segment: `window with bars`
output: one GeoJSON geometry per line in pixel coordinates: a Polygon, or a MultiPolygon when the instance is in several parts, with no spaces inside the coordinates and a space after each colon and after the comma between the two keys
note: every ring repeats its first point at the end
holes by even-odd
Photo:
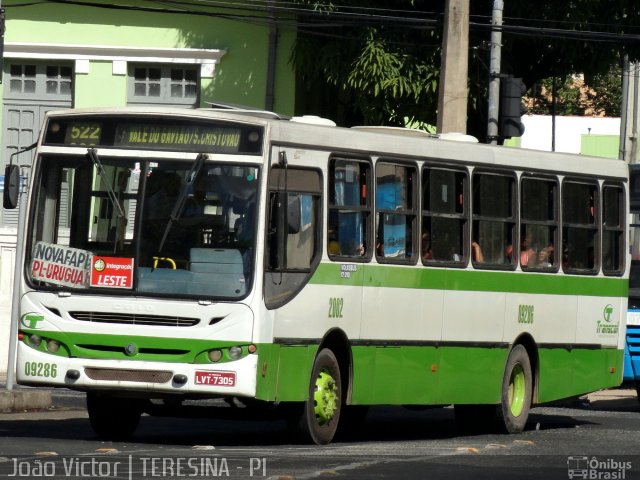
{"type": "Polygon", "coordinates": [[[5,97],[9,99],[26,99],[30,98],[64,100],[70,100],[72,95],[73,77],[73,69],[71,65],[57,64],[31,63],[13,63],[9,66],[8,73],[8,92],[5,93],[5,97]]]}
{"type": "Polygon", "coordinates": [[[156,104],[189,107],[195,108],[198,104],[199,77],[197,68],[184,66],[140,65],[131,65],[129,73],[129,103],[136,104],[156,104]]]}

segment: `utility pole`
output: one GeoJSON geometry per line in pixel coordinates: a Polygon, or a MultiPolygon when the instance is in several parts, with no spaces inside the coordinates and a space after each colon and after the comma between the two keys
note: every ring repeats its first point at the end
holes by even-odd
{"type": "Polygon", "coordinates": [[[467,94],[468,60],[469,4],[469,0],[447,0],[445,10],[445,20],[441,62],[441,68],[439,85],[438,108],[437,129],[438,133],[449,133],[453,132],[466,133],[467,121],[467,94]]]}
{"type": "Polygon", "coordinates": [[[630,62],[626,54],[623,61],[622,76],[622,94],[619,156],[618,158],[629,164],[634,164],[638,163],[638,135],[640,108],[640,63],[636,62],[630,62]]]}
{"type": "Polygon", "coordinates": [[[4,57],[4,45],[5,25],[6,20],[5,13],[5,9],[1,5],[1,0],[0,2],[0,84],[2,84],[3,78],[2,80],[3,75],[4,57]]]}
{"type": "Polygon", "coordinates": [[[491,144],[496,145],[498,141],[498,131],[500,91],[501,55],[502,29],[502,16],[504,7],[503,0],[494,0],[492,16],[492,28],[490,50],[490,79],[488,93],[488,111],[487,142],[491,144]]]}
{"type": "Polygon", "coordinates": [[[619,154],[618,159],[628,162],[626,144],[627,138],[627,127],[629,107],[629,87],[630,65],[628,54],[625,54],[623,58],[622,69],[622,89],[621,116],[619,142],[619,154]]]}

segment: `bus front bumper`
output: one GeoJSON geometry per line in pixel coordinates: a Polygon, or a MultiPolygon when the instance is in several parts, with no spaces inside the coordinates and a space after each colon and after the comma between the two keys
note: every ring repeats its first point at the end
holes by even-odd
{"type": "Polygon", "coordinates": [[[79,390],[103,390],[149,392],[150,396],[154,394],[192,394],[215,397],[222,396],[254,397],[256,392],[256,378],[258,355],[250,354],[238,360],[217,364],[191,364],[126,360],[107,360],[61,357],[37,351],[21,342],[18,345],[18,361],[16,366],[17,380],[21,385],[63,387],[79,390]]]}

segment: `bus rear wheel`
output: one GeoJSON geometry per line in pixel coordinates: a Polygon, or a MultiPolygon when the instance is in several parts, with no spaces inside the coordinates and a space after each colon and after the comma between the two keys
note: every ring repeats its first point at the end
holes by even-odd
{"type": "Polygon", "coordinates": [[[306,438],[319,445],[325,445],[331,442],[336,432],[342,407],[342,393],[340,369],[338,362],[334,354],[330,349],[324,348],[319,352],[314,361],[307,400],[304,404],[298,423],[298,431],[306,438]]]}
{"type": "Polygon", "coordinates": [[[513,347],[509,354],[506,364],[502,383],[501,402],[499,410],[499,417],[501,425],[508,433],[518,433],[523,431],[527,421],[531,404],[532,392],[532,372],[530,360],[527,351],[523,345],[518,344],[513,347]]]}
{"type": "Polygon", "coordinates": [[[107,440],[125,440],[131,437],[138,425],[143,409],[143,402],[139,400],[120,398],[94,392],[87,392],[87,409],[91,426],[96,434],[101,438],[107,440]]]}

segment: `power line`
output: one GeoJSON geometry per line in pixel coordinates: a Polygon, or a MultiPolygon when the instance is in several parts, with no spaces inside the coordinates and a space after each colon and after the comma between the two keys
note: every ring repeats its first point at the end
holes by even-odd
{"type": "MultiPolygon", "coordinates": [[[[382,25],[386,28],[401,28],[413,30],[432,30],[438,27],[442,17],[442,13],[367,7],[354,7],[335,5],[329,10],[319,10],[301,6],[299,3],[274,0],[256,0],[240,2],[234,2],[223,0],[150,0],[150,4],[161,5],[163,7],[118,4],[114,3],[107,4],[80,0],[52,0],[5,4],[6,8],[25,7],[54,3],[104,9],[137,11],[151,13],[189,15],[213,17],[262,25],[268,25],[274,22],[281,27],[297,28],[307,35],[327,37],[327,33],[317,32],[313,29],[343,28],[382,25]]],[[[535,23],[546,22],[573,24],[567,21],[513,18],[505,17],[505,23],[500,27],[493,26],[488,22],[469,21],[470,29],[477,31],[489,31],[499,27],[502,32],[523,37],[540,37],[564,40],[571,40],[625,44],[635,44],[640,42],[640,34],[630,33],[616,33],[600,31],[508,24],[509,20],[524,20],[535,23]]],[[[352,38],[347,34],[335,34],[343,38],[352,38]]],[[[472,15],[471,18],[486,18],[480,15],[472,15]]],[[[597,24],[601,26],[616,26],[609,24],[597,24]]]]}

